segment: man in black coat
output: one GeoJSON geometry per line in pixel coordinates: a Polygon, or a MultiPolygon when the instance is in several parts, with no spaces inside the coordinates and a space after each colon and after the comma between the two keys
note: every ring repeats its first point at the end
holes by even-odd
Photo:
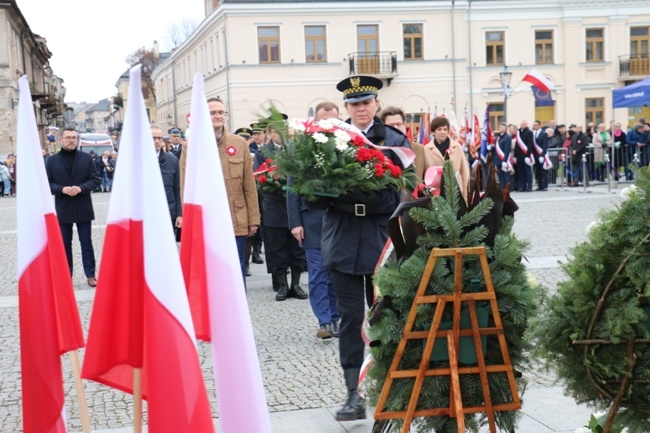
{"type": "Polygon", "coordinates": [[[81,247],[83,267],[89,285],[93,287],[97,285],[96,274],[96,265],[91,235],[91,224],[95,217],[92,203],[91,192],[99,186],[101,181],[97,169],[96,162],[91,155],[77,149],[78,137],[77,131],[72,128],[64,128],[61,134],[61,150],[47,159],[46,164],[46,170],[51,191],[55,198],[55,205],[71,275],[73,271],[72,248],[73,224],[77,224],[77,231],[81,247]]]}
{"type": "Polygon", "coordinates": [[[532,168],[534,164],[533,152],[534,150],[534,136],[532,131],[528,128],[528,124],[526,120],[522,120],[516,137],[515,152],[515,158],[516,186],[515,191],[529,192],[532,191],[532,168]]]}
{"type": "Polygon", "coordinates": [[[583,132],[583,125],[576,125],[574,133],[571,138],[570,152],[571,164],[571,171],[574,175],[572,177],[571,182],[573,186],[578,186],[580,181],[583,177],[582,169],[587,169],[582,163],[582,156],[586,151],[590,143],[588,135],[583,132]]]}
{"type": "MultiPolygon", "coordinates": [[[[339,335],[340,360],[348,393],[348,397],[342,408],[337,411],[336,420],[343,421],[366,418],[365,406],[357,390],[360,370],[363,362],[365,345],[361,333],[366,301],[372,299],[372,276],[388,236],[386,225],[389,218],[399,204],[399,193],[397,189],[389,187],[382,190],[351,192],[333,199],[327,208],[323,218],[321,244],[323,263],[329,270],[338,301],[339,312],[341,319],[339,335]]],[[[343,99],[350,118],[348,122],[363,132],[373,144],[386,147],[410,147],[406,136],[399,131],[384,124],[376,114],[379,108],[378,91],[383,85],[381,80],[368,76],[353,76],[338,82],[337,89],[343,93],[343,99]]],[[[387,156],[395,159],[395,163],[399,163],[392,152],[386,152],[387,156]]]]}
{"type": "Polygon", "coordinates": [[[157,155],[160,168],[166,197],[170,213],[171,223],[175,233],[176,241],[180,242],[180,232],[182,225],[182,209],[180,187],[180,179],[179,160],[171,151],[166,153],[163,149],[164,145],[162,129],[155,124],[150,127],[157,155]]]}

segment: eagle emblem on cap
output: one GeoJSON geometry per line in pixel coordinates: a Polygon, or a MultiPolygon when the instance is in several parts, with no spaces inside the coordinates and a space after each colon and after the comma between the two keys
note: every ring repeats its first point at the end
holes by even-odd
{"type": "Polygon", "coordinates": [[[350,79],[350,83],[352,87],[359,87],[361,79],[360,77],[351,77],[350,79]]]}

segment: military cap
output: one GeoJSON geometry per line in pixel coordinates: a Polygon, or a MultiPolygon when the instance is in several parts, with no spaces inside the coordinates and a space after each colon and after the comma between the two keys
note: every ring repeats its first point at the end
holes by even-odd
{"type": "Polygon", "coordinates": [[[266,124],[263,122],[258,122],[254,123],[251,123],[250,126],[251,132],[252,134],[259,133],[263,133],[266,127],[266,124]]]}
{"type": "Polygon", "coordinates": [[[377,78],[369,76],[351,76],[340,81],[337,85],[337,89],[343,93],[343,101],[346,103],[354,103],[363,101],[377,97],[377,91],[383,87],[383,82],[377,78]]]}
{"type": "Polygon", "coordinates": [[[235,132],[235,134],[243,137],[244,138],[249,138],[252,136],[253,132],[253,130],[249,128],[244,127],[237,129],[235,132]]]}
{"type": "Polygon", "coordinates": [[[173,128],[168,131],[170,135],[180,135],[181,133],[181,131],[180,130],[176,128],[173,128]]]}

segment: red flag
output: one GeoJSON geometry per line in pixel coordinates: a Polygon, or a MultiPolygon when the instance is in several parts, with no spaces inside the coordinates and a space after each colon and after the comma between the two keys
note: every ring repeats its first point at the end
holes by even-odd
{"type": "Polygon", "coordinates": [[[475,159],[479,159],[479,152],[481,144],[481,137],[479,120],[477,114],[474,114],[473,121],[471,141],[469,144],[471,154],[475,159]]]}
{"type": "Polygon", "coordinates": [[[413,140],[413,136],[412,129],[409,125],[409,127],[407,127],[407,131],[406,136],[407,134],[407,139],[412,142],[413,140]]]}
{"type": "Polygon", "coordinates": [[[17,199],[17,229],[18,277],[23,423],[25,433],[62,433],[66,431],[64,412],[64,394],[60,355],[84,346],[83,334],[61,234],[52,199],[44,166],[29,87],[28,77],[24,75],[19,79],[20,95],[17,134],[17,157],[21,163],[21,193],[17,199]]]}
{"type": "Polygon", "coordinates": [[[148,402],[149,432],[194,433],[214,432],[211,412],[202,375],[190,312],[167,204],[141,89],[140,66],[130,70],[129,107],[126,114],[120,149],[120,168],[116,170],[107,221],[107,228],[83,369],[84,377],[127,392],[133,392],[133,369],[142,369],[142,395],[148,402]]]}
{"type": "MultiPolygon", "coordinates": [[[[254,432],[259,433],[272,433],[268,409],[239,260],[226,189],[215,136],[205,96],[203,79],[200,73],[194,76],[191,107],[192,117],[192,133],[188,147],[183,212],[184,216],[180,255],[195,323],[199,323],[202,329],[199,338],[212,340],[213,365],[222,431],[226,433],[254,432]]],[[[247,148],[243,163],[251,165],[247,148]]]]}
{"type": "Polygon", "coordinates": [[[421,144],[425,145],[428,144],[429,140],[430,132],[431,134],[430,127],[431,121],[429,112],[428,114],[427,112],[425,119],[425,123],[424,128],[425,128],[425,132],[423,140],[421,144]]]}

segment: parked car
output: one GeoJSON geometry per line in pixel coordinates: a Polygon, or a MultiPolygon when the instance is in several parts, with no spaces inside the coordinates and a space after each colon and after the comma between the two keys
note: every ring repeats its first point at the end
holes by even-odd
{"type": "Polygon", "coordinates": [[[104,151],[109,151],[111,154],[114,150],[113,142],[110,135],[101,133],[81,133],[79,140],[79,150],[88,153],[90,153],[92,149],[98,155],[102,155],[104,151]]]}

